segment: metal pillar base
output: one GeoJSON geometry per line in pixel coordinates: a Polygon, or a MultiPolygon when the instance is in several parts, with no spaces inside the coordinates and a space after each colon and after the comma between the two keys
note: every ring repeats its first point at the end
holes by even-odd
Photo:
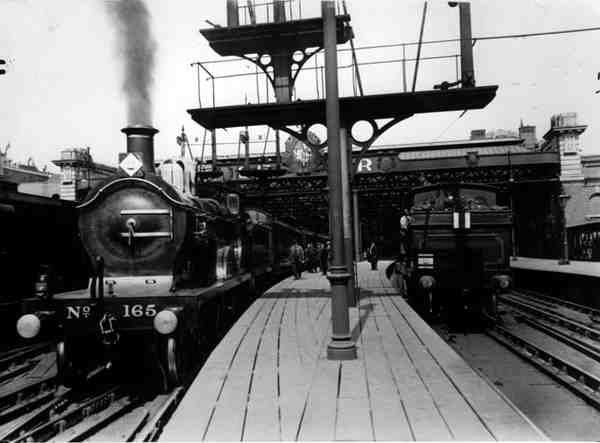
{"type": "Polygon", "coordinates": [[[566,265],[570,264],[570,261],[567,259],[563,259],[561,258],[558,262],[559,265],[566,265]]]}
{"type": "Polygon", "coordinates": [[[344,266],[333,266],[327,274],[327,277],[331,285],[332,311],[332,337],[327,349],[327,358],[330,360],[351,360],[357,358],[356,346],[352,339],[349,324],[347,291],[347,285],[351,275],[344,266]]]}
{"type": "Polygon", "coordinates": [[[328,344],[327,351],[327,356],[328,360],[353,360],[357,358],[357,351],[356,347],[354,343],[351,339],[334,339],[328,344]]]}

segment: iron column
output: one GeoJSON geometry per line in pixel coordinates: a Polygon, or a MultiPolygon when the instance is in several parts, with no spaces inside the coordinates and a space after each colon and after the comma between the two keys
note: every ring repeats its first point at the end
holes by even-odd
{"type": "Polygon", "coordinates": [[[322,7],[325,57],[326,85],[326,104],[328,151],[328,170],[330,229],[332,244],[332,263],[327,276],[331,284],[332,338],[328,345],[327,352],[328,359],[335,360],[347,360],[356,358],[356,347],[351,338],[346,284],[350,276],[346,267],[343,248],[344,240],[343,223],[341,153],[340,134],[340,117],[338,91],[336,22],[335,11],[335,2],[331,0],[322,0],[322,7]]]}
{"type": "Polygon", "coordinates": [[[227,27],[238,27],[239,25],[238,4],[238,0],[227,0],[227,27]]]}
{"type": "Polygon", "coordinates": [[[358,196],[358,192],[355,188],[352,192],[353,200],[353,217],[354,239],[354,248],[355,260],[358,264],[361,258],[360,224],[360,219],[358,203],[359,204],[358,196]]]}
{"type": "Polygon", "coordinates": [[[217,150],[216,133],[216,129],[212,129],[211,132],[211,146],[212,168],[212,172],[217,171],[217,150]]]}
{"type": "Polygon", "coordinates": [[[342,190],[343,224],[344,246],[344,252],[347,269],[350,275],[347,284],[348,305],[352,307],[356,307],[355,278],[354,271],[353,248],[353,234],[351,189],[350,170],[351,166],[352,144],[349,133],[344,124],[340,130],[341,171],[342,177],[342,190]]]}
{"type": "Polygon", "coordinates": [[[461,51],[461,87],[474,87],[475,83],[473,61],[473,50],[471,24],[470,3],[462,1],[463,2],[448,2],[452,8],[458,4],[459,8],[460,33],[461,43],[460,41],[461,51]]]}

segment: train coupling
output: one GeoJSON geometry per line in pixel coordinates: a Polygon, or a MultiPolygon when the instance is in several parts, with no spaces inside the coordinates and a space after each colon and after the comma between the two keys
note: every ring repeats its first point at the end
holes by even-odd
{"type": "Polygon", "coordinates": [[[99,323],[99,326],[103,344],[108,346],[112,346],[117,344],[119,340],[119,334],[115,331],[114,326],[116,319],[113,315],[109,313],[105,313],[99,323]]]}

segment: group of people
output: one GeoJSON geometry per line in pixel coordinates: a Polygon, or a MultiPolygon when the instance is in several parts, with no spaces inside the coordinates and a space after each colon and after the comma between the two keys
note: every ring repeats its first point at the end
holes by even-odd
{"type": "Polygon", "coordinates": [[[309,242],[305,250],[300,244],[297,239],[290,248],[290,259],[295,280],[296,279],[301,279],[302,271],[305,269],[309,272],[315,273],[320,271],[324,275],[326,275],[329,264],[331,252],[331,245],[329,241],[326,243],[318,243],[316,246],[309,242]]]}
{"type": "MultiPolygon", "coordinates": [[[[300,279],[304,269],[312,273],[320,271],[325,276],[331,260],[331,243],[318,243],[316,246],[310,243],[304,249],[300,244],[297,239],[290,248],[290,259],[295,280],[300,279]]],[[[410,211],[406,208],[400,220],[400,249],[398,257],[386,270],[387,277],[391,280],[392,284],[399,290],[401,294],[406,295],[407,289],[407,280],[411,272],[410,264],[408,259],[410,246],[410,233],[409,229],[412,221],[410,211]]],[[[377,270],[377,265],[379,256],[376,243],[373,241],[365,252],[365,257],[371,266],[371,270],[377,270]]]]}

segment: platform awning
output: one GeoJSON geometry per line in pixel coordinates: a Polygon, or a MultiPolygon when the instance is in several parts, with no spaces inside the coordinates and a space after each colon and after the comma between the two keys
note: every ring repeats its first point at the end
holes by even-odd
{"type": "MultiPolygon", "coordinates": [[[[484,108],[495,97],[498,86],[484,86],[480,87],[451,89],[344,97],[340,98],[340,120],[351,123],[368,119],[384,119],[405,116],[410,114],[479,109],[484,108]]],[[[316,100],[299,100],[289,103],[249,104],[210,108],[200,108],[188,110],[194,121],[208,129],[263,125],[279,127],[303,124],[326,123],[326,102],[324,98],[316,100]]]]}

